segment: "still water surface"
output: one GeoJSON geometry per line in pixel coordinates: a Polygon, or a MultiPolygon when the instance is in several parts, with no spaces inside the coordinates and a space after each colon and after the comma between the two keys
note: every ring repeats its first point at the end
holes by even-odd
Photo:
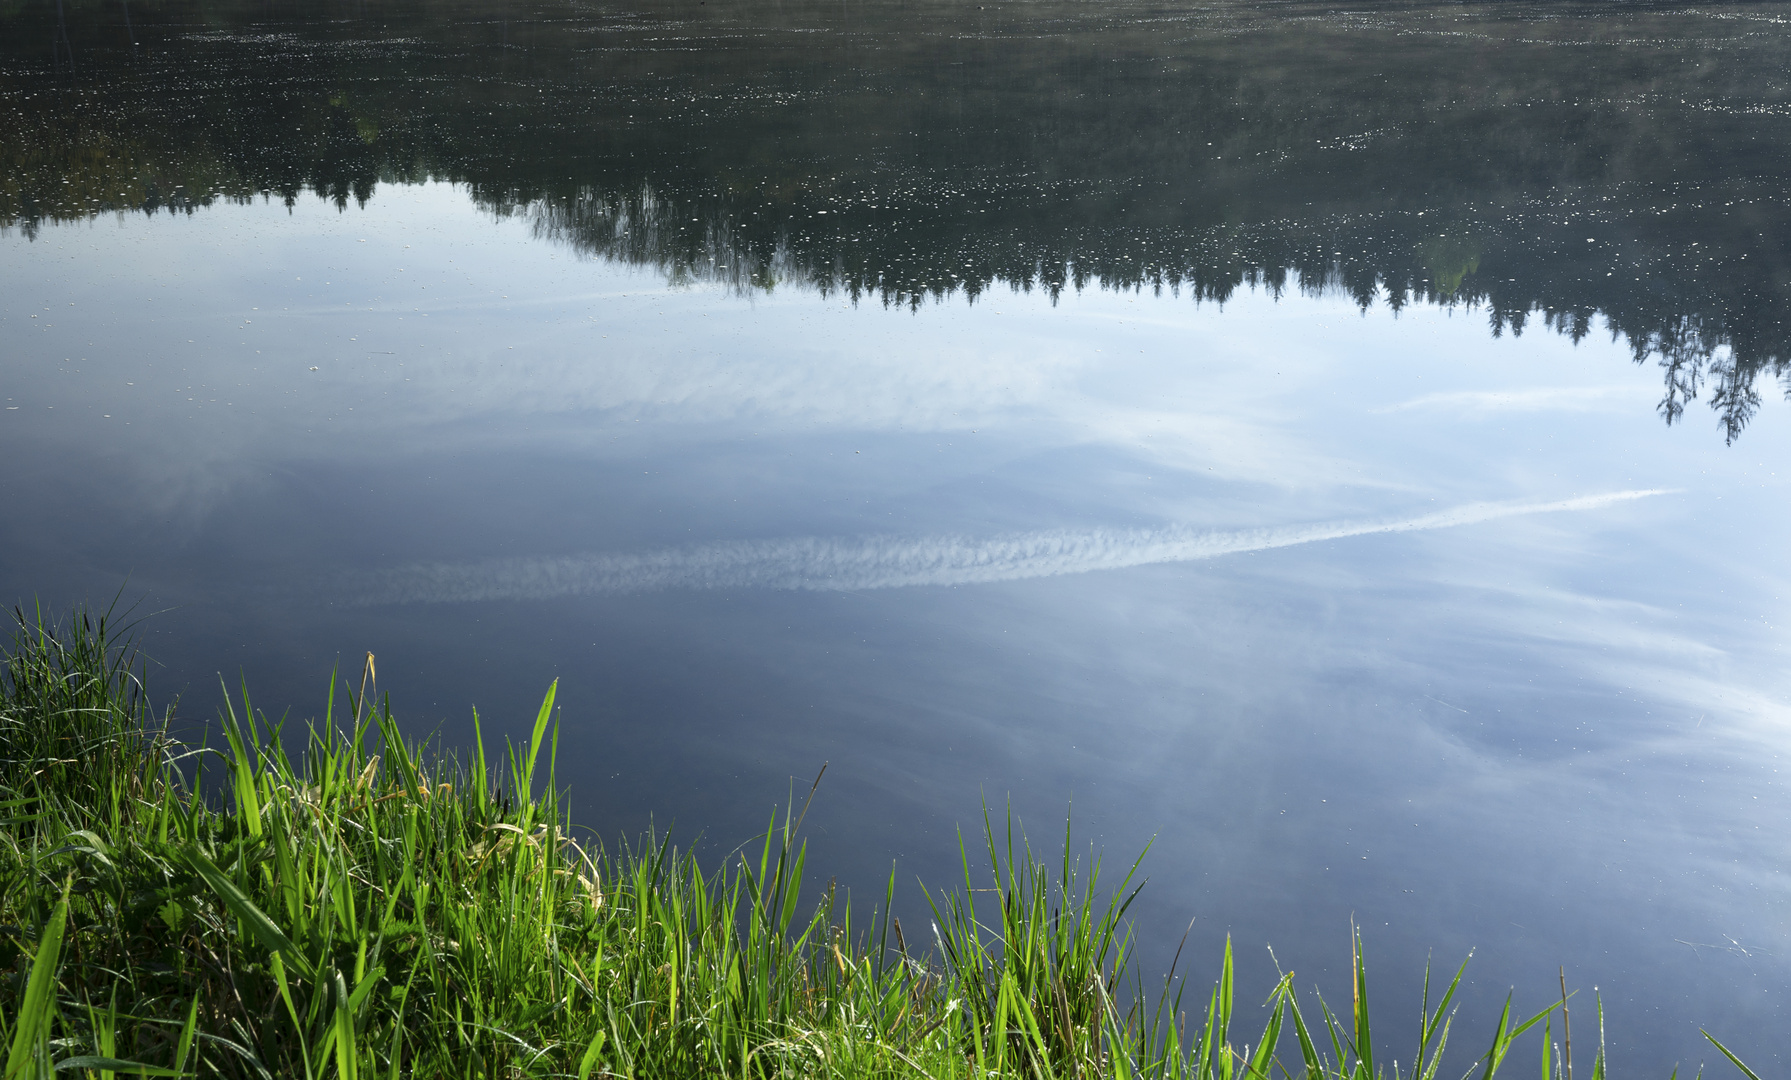
{"type": "Polygon", "coordinates": [[[1152,841],[1138,927],[1157,971],[1187,928],[1197,991],[1230,933],[1254,994],[1280,963],[1340,994],[1351,917],[1364,927],[1384,1023],[1410,1015],[1426,955],[1450,965],[1475,948],[1466,1030],[1477,1041],[1507,987],[1540,1008],[1558,970],[1606,1002],[1612,1059],[1627,1076],[1709,1061],[1702,1024],[1767,1072],[1788,1060],[1787,744],[1785,314],[1791,310],[1791,31],[1776,5],[1372,5],[1077,3],[205,4],[21,5],[0,12],[0,492],[0,592],[17,600],[140,599],[159,692],[206,716],[220,673],[300,716],[318,709],[330,669],[368,650],[413,731],[516,730],[557,677],[577,817],[614,836],[657,824],[725,851],[828,762],[810,822],[819,877],[877,895],[894,860],[905,909],[956,872],[955,830],[1009,801],[1047,851],[1067,813],[1113,868],[1152,841]]]}

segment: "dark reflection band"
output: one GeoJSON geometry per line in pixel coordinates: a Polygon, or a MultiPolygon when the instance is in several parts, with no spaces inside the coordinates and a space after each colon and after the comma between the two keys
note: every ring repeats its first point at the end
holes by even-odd
{"type": "Polygon", "coordinates": [[[0,13],[0,88],[15,136],[0,142],[0,222],[30,238],[45,224],[117,211],[190,212],[220,200],[365,202],[381,183],[456,182],[489,213],[527,216],[537,234],[593,256],[747,290],[800,287],[898,306],[1017,289],[1148,288],[1221,303],[1244,287],[1345,292],[1362,305],[1430,303],[1484,311],[1494,335],[1538,322],[1575,338],[1606,329],[1663,372],[1662,416],[1671,424],[1702,396],[1732,441],[1757,413],[1766,381],[1787,378],[1791,244],[1791,98],[1776,76],[1791,37],[1776,24],[1671,11],[1581,9],[1539,20],[1525,7],[1410,9],[1366,19],[1225,5],[1177,15],[1038,2],[996,17],[941,0],[867,7],[744,3],[708,11],[668,2],[607,9],[446,2],[423,5],[168,3],[91,7],[35,0],[0,13]]]}

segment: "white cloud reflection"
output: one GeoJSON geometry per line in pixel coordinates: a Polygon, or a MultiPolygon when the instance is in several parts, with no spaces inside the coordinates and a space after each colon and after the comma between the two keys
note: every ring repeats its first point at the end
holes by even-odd
{"type": "Polygon", "coordinates": [[[1661,488],[1600,493],[1555,501],[1476,502],[1406,518],[1325,522],[1227,531],[1180,526],[1125,529],[1048,530],[981,539],[958,536],[803,537],[753,541],[728,541],[646,552],[490,559],[468,563],[423,563],[353,576],[348,582],[357,602],[365,604],[439,603],[545,599],[658,590],[739,588],[832,591],[989,583],[1203,559],[1364,535],[1431,530],[1539,513],[1592,510],[1665,493],[1661,488]]]}
{"type": "Polygon", "coordinates": [[[1491,391],[1478,390],[1431,393],[1376,409],[1379,414],[1418,410],[1442,410],[1488,412],[1589,411],[1608,409],[1632,409],[1639,403],[1646,403],[1652,389],[1627,384],[1611,386],[1557,387],[1491,391]]]}

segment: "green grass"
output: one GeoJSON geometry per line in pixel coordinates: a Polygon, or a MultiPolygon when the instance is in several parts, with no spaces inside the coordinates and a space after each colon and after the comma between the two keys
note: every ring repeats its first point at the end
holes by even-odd
{"type": "MultiPolygon", "coordinates": [[[[1485,1037],[1444,1064],[1461,971],[1433,999],[1428,973],[1418,1050],[1400,1067],[1374,1042],[1360,937],[1351,932],[1354,985],[1347,1009],[1301,994],[1286,974],[1259,1011],[1236,1004],[1229,943],[1204,1001],[1184,1003],[1181,979],[1145,985],[1127,921],[1138,863],[1111,890],[1067,855],[1044,864],[1011,825],[986,819],[978,848],[960,844],[964,881],[928,893],[932,925],[915,935],[889,915],[895,880],[868,915],[831,889],[807,900],[800,812],[774,817],[752,847],[710,867],[660,837],[608,851],[572,832],[554,771],[559,726],[551,686],[527,741],[489,759],[482,736],[462,755],[404,739],[386,702],[374,703],[372,656],[356,685],[337,687],[295,761],[282,731],[239,694],[218,720],[219,747],[186,746],[150,708],[137,658],[110,618],[81,612],[59,625],[20,611],[0,698],[0,1080],[52,1076],[399,1077],[876,1078],[1343,1078],[1495,1076],[1522,1034],[1540,1033],[1543,1076],[1572,1074],[1553,1046],[1567,996],[1522,1019],[1507,1005],[1485,1037]]],[[[1581,1077],[1604,1078],[1602,1044],[1581,1077]]]]}

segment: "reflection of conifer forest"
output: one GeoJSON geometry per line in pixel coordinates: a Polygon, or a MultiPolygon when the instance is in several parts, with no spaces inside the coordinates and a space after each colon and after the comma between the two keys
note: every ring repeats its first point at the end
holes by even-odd
{"type": "Polygon", "coordinates": [[[1,222],[30,235],[43,223],[112,211],[192,210],[221,198],[367,200],[379,183],[454,180],[492,213],[528,216],[538,233],[589,253],[752,289],[794,284],[897,304],[994,288],[1148,287],[1222,301],[1242,285],[1347,291],[1361,302],[1456,304],[1486,312],[1495,334],[1538,320],[1575,338],[1607,325],[1665,376],[1661,411],[1670,423],[1703,397],[1731,440],[1749,423],[1769,379],[1791,379],[1784,313],[1791,295],[1791,162],[1791,34],[1763,7],[1660,10],[1509,3],[1332,15],[1317,6],[1224,4],[1170,10],[1139,3],[707,0],[598,4],[450,0],[429,4],[0,0],[1,222]]]}

